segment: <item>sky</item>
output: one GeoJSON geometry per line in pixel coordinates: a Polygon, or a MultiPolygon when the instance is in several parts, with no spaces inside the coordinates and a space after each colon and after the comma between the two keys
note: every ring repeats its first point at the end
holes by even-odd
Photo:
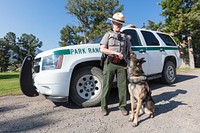
{"type": "MultiPolygon", "coordinates": [[[[0,38],[3,38],[8,32],[12,32],[16,34],[16,37],[20,37],[24,33],[28,34],[32,34],[41,41],[43,42],[43,46],[40,49],[44,51],[54,48],[60,47],[59,44],[61,34],[60,33],[61,29],[68,25],[72,26],[73,25],[77,25],[79,24],[75,17],[66,13],[66,9],[64,8],[67,4],[67,0],[0,0],[0,38]]],[[[162,7],[157,4],[162,0],[119,0],[120,4],[124,4],[124,10],[121,12],[124,14],[126,23],[129,24],[134,24],[140,28],[143,26],[143,23],[148,24],[148,20],[155,21],[153,22],[157,23],[165,19],[160,15],[162,12],[162,7]]]]}

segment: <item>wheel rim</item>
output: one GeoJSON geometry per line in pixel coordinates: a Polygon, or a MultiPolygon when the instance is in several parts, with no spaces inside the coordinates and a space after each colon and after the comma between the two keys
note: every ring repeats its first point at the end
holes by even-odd
{"type": "Polygon", "coordinates": [[[80,97],[84,99],[93,99],[99,95],[100,93],[101,84],[99,78],[95,77],[97,76],[91,75],[85,75],[79,79],[76,86],[77,92],[80,97]]]}
{"type": "Polygon", "coordinates": [[[174,70],[172,66],[169,66],[167,70],[166,75],[169,80],[173,80],[175,76],[175,74],[174,70]]]}

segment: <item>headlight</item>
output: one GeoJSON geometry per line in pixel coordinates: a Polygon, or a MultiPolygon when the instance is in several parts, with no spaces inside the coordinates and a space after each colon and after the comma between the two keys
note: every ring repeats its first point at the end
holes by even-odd
{"type": "Polygon", "coordinates": [[[34,60],[34,71],[35,73],[39,73],[40,69],[40,64],[41,58],[38,58],[34,60]]]}
{"type": "Polygon", "coordinates": [[[43,58],[42,63],[42,70],[47,70],[60,69],[62,65],[63,55],[49,55],[51,56],[47,56],[43,58]]]}

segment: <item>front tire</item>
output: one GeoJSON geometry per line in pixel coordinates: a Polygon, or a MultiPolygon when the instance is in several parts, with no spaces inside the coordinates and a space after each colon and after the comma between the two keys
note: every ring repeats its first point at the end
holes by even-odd
{"type": "Polygon", "coordinates": [[[167,61],[165,64],[162,74],[162,81],[166,84],[173,84],[175,82],[176,78],[176,71],[175,64],[171,61],[167,61]]]}
{"type": "Polygon", "coordinates": [[[101,69],[97,67],[88,66],[88,67],[79,68],[73,75],[71,82],[70,93],[70,99],[77,105],[81,107],[88,107],[95,106],[100,104],[102,91],[103,83],[103,73],[101,69]]]}

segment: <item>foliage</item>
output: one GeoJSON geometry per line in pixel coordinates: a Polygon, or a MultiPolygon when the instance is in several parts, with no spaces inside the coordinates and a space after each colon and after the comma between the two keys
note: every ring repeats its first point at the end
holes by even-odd
{"type": "Polygon", "coordinates": [[[154,22],[150,20],[148,20],[148,26],[145,28],[157,31],[161,31],[164,27],[165,25],[161,22],[160,22],[157,24],[154,22]]]}
{"type": "Polygon", "coordinates": [[[197,62],[199,62],[200,60],[199,56],[200,42],[199,33],[200,35],[200,0],[163,0],[158,4],[162,6],[163,12],[160,14],[165,17],[165,28],[163,28],[164,31],[170,33],[168,32],[173,32],[174,34],[175,39],[178,40],[179,43],[186,44],[184,45],[180,45],[181,50],[183,54],[183,58],[186,63],[188,63],[188,51],[187,47],[189,42],[188,41],[188,37],[190,36],[193,38],[192,43],[194,48],[195,48],[194,52],[194,56],[196,57],[197,62]]]}
{"type": "Polygon", "coordinates": [[[9,67],[9,63],[10,51],[9,53],[10,46],[7,44],[5,39],[0,39],[0,72],[7,71],[8,65],[9,67]]]}
{"type": "Polygon", "coordinates": [[[17,53],[19,53],[18,58],[20,62],[22,62],[24,58],[28,55],[30,55],[34,58],[36,54],[36,48],[40,48],[42,46],[42,42],[37,38],[33,35],[31,34],[29,35],[24,33],[19,39],[18,37],[18,43],[17,43],[19,48],[19,52],[17,53]]]}
{"type": "Polygon", "coordinates": [[[61,38],[62,42],[59,42],[60,46],[65,46],[77,44],[77,42],[81,42],[83,39],[83,37],[82,37],[76,34],[78,34],[78,29],[74,26],[70,27],[69,25],[65,25],[67,26],[60,31],[61,35],[61,38]]]}
{"type": "Polygon", "coordinates": [[[180,41],[181,41],[185,38],[182,37],[187,36],[195,33],[200,30],[199,29],[200,26],[198,25],[200,21],[200,14],[199,1],[197,0],[162,0],[160,4],[162,7],[163,11],[161,15],[164,16],[165,16],[165,25],[166,23],[165,31],[169,31],[167,32],[173,31],[175,35],[177,35],[180,41]]]}
{"type": "Polygon", "coordinates": [[[66,27],[61,30],[61,39],[60,46],[65,46],[73,44],[78,44],[81,42],[86,43],[90,40],[92,40],[98,36],[101,35],[110,29],[111,27],[110,23],[106,21],[108,17],[112,17],[113,14],[118,11],[122,11],[123,9],[123,5],[119,6],[119,1],[117,0],[80,0],[82,1],[76,0],[68,0],[67,4],[65,7],[67,11],[67,13],[72,15],[76,17],[77,21],[79,22],[79,26],[71,26],[67,25],[66,27]]]}
{"type": "Polygon", "coordinates": [[[13,70],[17,69],[20,65],[25,57],[25,56],[30,55],[32,55],[32,57],[35,57],[36,48],[40,48],[42,46],[42,42],[32,34],[29,35],[24,33],[20,38],[17,38],[14,32],[8,32],[4,38],[0,38],[0,72],[4,72],[10,70],[7,68],[11,68],[13,70]]]}

